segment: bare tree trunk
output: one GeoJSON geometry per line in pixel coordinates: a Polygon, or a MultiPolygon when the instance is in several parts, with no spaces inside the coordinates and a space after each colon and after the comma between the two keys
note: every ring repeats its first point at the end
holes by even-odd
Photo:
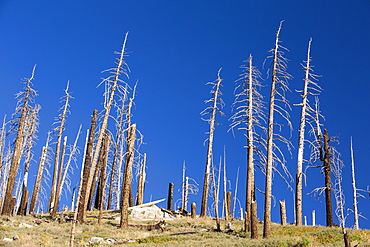
{"type": "Polygon", "coordinates": [[[280,201],[280,211],[281,221],[281,225],[285,226],[287,224],[286,213],[286,208],[285,201],[280,201]]]}
{"type": "MultiPolygon", "coordinates": [[[[98,180],[100,173],[101,168],[103,161],[103,151],[101,151],[99,155],[99,157],[95,172],[93,178],[90,193],[89,200],[87,206],[87,211],[92,210],[93,204],[93,200],[95,196],[95,191],[97,191],[97,186],[98,180]]],[[[104,143],[103,141],[102,145],[104,143]]],[[[101,149],[100,147],[99,149],[101,149]]],[[[104,139],[103,140],[104,142],[104,139]]]]}
{"type": "Polygon", "coordinates": [[[251,216],[251,239],[258,239],[258,230],[257,213],[257,202],[253,200],[251,204],[251,210],[250,208],[251,216]]]}
{"type": "Polygon", "coordinates": [[[96,126],[96,122],[98,113],[98,110],[94,110],[91,123],[91,127],[89,133],[87,148],[86,150],[84,166],[82,179],[80,182],[80,188],[81,192],[79,193],[81,198],[79,199],[78,200],[78,212],[77,219],[80,224],[84,223],[86,214],[87,207],[87,203],[85,200],[86,197],[88,197],[87,192],[87,182],[90,170],[91,154],[92,154],[94,139],[94,135],[96,126]]]}
{"type": "Polygon", "coordinates": [[[59,208],[59,199],[62,188],[62,178],[63,174],[64,166],[65,153],[67,144],[67,136],[65,136],[61,152],[61,154],[58,171],[58,176],[56,180],[57,186],[56,184],[56,189],[54,193],[55,198],[53,204],[54,202],[54,207],[50,208],[51,217],[54,219],[56,216],[57,212],[59,208]]]}
{"type": "Polygon", "coordinates": [[[48,142],[47,140],[46,146],[43,147],[38,169],[34,186],[32,195],[31,200],[29,211],[30,213],[34,213],[36,207],[36,203],[41,185],[41,181],[45,165],[45,161],[47,153],[48,147],[48,142]]]}
{"type": "Polygon", "coordinates": [[[217,231],[221,231],[220,221],[219,216],[219,210],[218,206],[219,202],[219,195],[217,191],[217,187],[220,185],[216,186],[214,167],[212,170],[212,173],[213,192],[214,202],[215,216],[216,220],[216,229],[217,231]]]}
{"type": "Polygon", "coordinates": [[[323,161],[324,167],[325,187],[326,208],[326,222],[328,227],[330,227],[334,226],[333,221],[332,205],[331,190],[331,171],[330,160],[330,156],[329,139],[328,132],[325,128],[324,133],[324,156],[321,160],[323,161]]]}
{"type": "Polygon", "coordinates": [[[84,197],[86,206],[88,203],[92,183],[93,181],[93,175],[96,169],[103,137],[104,136],[108,126],[108,120],[110,116],[110,110],[113,105],[114,97],[116,93],[117,88],[119,88],[118,84],[120,81],[119,77],[122,72],[125,63],[123,59],[124,58],[124,54],[128,33],[126,33],[119,60],[118,59],[117,67],[112,70],[112,76],[110,76],[111,80],[106,79],[103,81],[110,81],[111,83],[109,92],[106,92],[107,99],[104,110],[105,112],[97,139],[96,145],[96,149],[93,155],[87,183],[86,185],[87,191],[86,197],[84,197]]]}
{"type": "Polygon", "coordinates": [[[144,190],[145,186],[146,172],[145,174],[146,158],[146,153],[144,153],[143,161],[140,167],[139,179],[138,184],[136,200],[136,205],[141,205],[143,202],[144,190]]]}
{"type": "Polygon", "coordinates": [[[106,168],[108,160],[109,151],[110,141],[110,135],[108,134],[106,134],[105,140],[103,143],[103,147],[102,149],[104,153],[103,156],[103,163],[101,169],[100,175],[99,190],[99,211],[98,224],[101,225],[102,223],[102,213],[104,209],[105,194],[106,180],[106,168]]]}
{"type": "MultiPolygon", "coordinates": [[[[271,51],[273,60],[272,64],[271,87],[269,102],[268,124],[267,131],[267,153],[266,170],[265,193],[264,218],[263,238],[269,238],[271,234],[271,210],[272,188],[273,169],[274,163],[278,160],[274,156],[274,141],[278,139],[289,146],[289,141],[273,131],[276,124],[274,121],[274,116],[275,112],[282,116],[288,123],[291,128],[291,124],[289,120],[289,115],[285,109],[281,106],[276,105],[276,102],[280,102],[289,108],[290,106],[284,96],[286,91],[288,90],[287,80],[292,77],[286,72],[286,59],[282,56],[284,52],[280,51],[281,46],[279,44],[279,37],[282,25],[282,21],[276,34],[275,46],[271,51]]],[[[279,163],[284,166],[284,159],[279,163]]],[[[285,168],[284,172],[288,172],[285,168]]]]}
{"type": "Polygon", "coordinates": [[[125,166],[125,170],[124,179],[122,187],[122,198],[121,213],[120,228],[127,228],[128,226],[128,218],[129,196],[129,192],[132,179],[132,167],[134,160],[134,145],[136,137],[135,138],[136,132],[136,124],[134,124],[130,126],[127,144],[127,149],[125,166]]]}
{"type": "Polygon", "coordinates": [[[171,211],[173,208],[172,209],[173,201],[173,195],[174,187],[174,183],[169,183],[168,198],[168,200],[167,209],[171,211]]]}
{"type": "Polygon", "coordinates": [[[196,204],[193,202],[191,205],[191,218],[195,219],[196,217],[196,204]]]}
{"type": "Polygon", "coordinates": [[[33,95],[37,94],[30,86],[33,80],[35,67],[34,67],[32,72],[32,76],[28,79],[25,92],[23,92],[24,96],[22,100],[23,105],[21,109],[20,108],[21,114],[19,118],[16,139],[15,138],[14,149],[13,154],[9,171],[8,180],[5,194],[3,202],[2,215],[6,215],[11,216],[13,208],[13,205],[11,205],[12,200],[12,196],[17,173],[22,155],[22,145],[24,141],[25,135],[24,130],[25,132],[26,119],[27,115],[30,110],[30,106],[29,103],[33,95]]]}
{"type": "Polygon", "coordinates": [[[310,57],[310,53],[311,39],[308,47],[307,59],[305,71],[304,88],[302,94],[302,103],[299,133],[298,146],[297,169],[296,176],[296,180],[295,213],[296,218],[294,223],[298,226],[302,225],[302,183],[303,175],[302,171],[303,161],[304,148],[305,134],[306,116],[308,96],[308,85],[310,81],[309,79],[310,71],[310,63],[311,59],[310,57]]]}
{"type": "Polygon", "coordinates": [[[228,221],[230,219],[231,215],[231,208],[232,196],[232,192],[228,191],[230,192],[227,192],[226,201],[226,207],[225,220],[228,221]]]}
{"type": "Polygon", "coordinates": [[[355,167],[354,158],[352,140],[352,136],[351,138],[351,169],[352,179],[353,197],[353,206],[354,220],[354,224],[353,228],[357,230],[359,229],[359,218],[357,204],[357,191],[355,175],[355,167]]]}
{"type": "MultiPolygon", "coordinates": [[[[212,162],[213,144],[214,134],[215,128],[216,114],[219,109],[218,108],[220,93],[220,87],[222,80],[220,76],[221,69],[219,69],[218,74],[217,83],[214,83],[215,87],[213,92],[213,99],[209,101],[211,101],[213,105],[212,105],[210,114],[212,115],[208,121],[210,125],[208,143],[207,155],[205,171],[204,175],[203,190],[202,195],[201,212],[200,217],[205,217],[206,215],[208,200],[209,187],[210,179],[210,171],[212,162]]],[[[205,110],[209,110],[208,108],[205,110]]]]}
{"type": "Polygon", "coordinates": [[[55,129],[57,132],[57,142],[55,151],[54,168],[52,181],[51,192],[49,202],[49,212],[53,213],[55,206],[56,202],[56,195],[58,180],[58,169],[64,165],[60,163],[60,156],[62,141],[63,132],[65,128],[65,124],[68,112],[69,112],[68,107],[69,109],[69,100],[71,97],[68,91],[69,85],[69,81],[65,90],[65,103],[62,109],[62,113],[59,115],[58,122],[61,124],[55,129]]]}
{"type": "Polygon", "coordinates": [[[73,145],[70,150],[66,164],[64,164],[65,151],[66,147],[67,137],[65,137],[65,140],[63,146],[61,160],[60,174],[58,180],[58,184],[56,194],[55,206],[55,210],[52,211],[52,218],[56,217],[56,214],[59,206],[59,202],[62,192],[67,176],[68,172],[70,169],[71,163],[74,158],[75,154],[77,150],[77,144],[81,131],[82,125],[80,125],[79,129],[77,134],[73,145]]]}

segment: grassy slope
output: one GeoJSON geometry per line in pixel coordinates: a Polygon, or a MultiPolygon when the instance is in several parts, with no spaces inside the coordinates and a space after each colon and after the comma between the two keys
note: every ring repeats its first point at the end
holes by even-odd
{"type": "MultiPolygon", "coordinates": [[[[211,232],[205,230],[215,228],[215,222],[212,218],[200,219],[183,218],[172,221],[167,221],[167,230],[163,233],[159,230],[150,231],[133,228],[122,230],[116,226],[120,222],[117,220],[104,220],[104,224],[99,226],[96,219],[90,218],[88,224],[76,226],[76,246],[90,246],[87,243],[92,237],[99,237],[124,240],[123,239],[137,240],[133,244],[143,246],[279,246],[283,247],[288,246],[343,246],[343,239],[339,228],[329,228],[318,226],[307,226],[297,227],[289,225],[284,227],[276,224],[272,226],[273,233],[271,239],[265,239],[251,240],[248,233],[242,231],[242,222],[238,220],[233,220],[232,225],[235,230],[233,233],[211,232]]],[[[0,246],[68,246],[71,226],[70,223],[59,224],[58,222],[50,220],[47,216],[41,217],[43,221],[49,221],[49,223],[45,222],[31,228],[20,228],[18,224],[23,223],[35,225],[34,221],[38,220],[32,216],[21,217],[21,215],[9,218],[12,221],[7,221],[8,217],[0,217],[0,246]],[[18,235],[19,240],[11,242],[2,241],[4,237],[13,238],[14,235],[18,235]]],[[[357,231],[349,229],[350,240],[354,243],[360,243],[360,246],[370,246],[370,230],[359,230],[357,231]]],[[[154,224],[159,221],[146,222],[140,221],[132,221],[133,224],[154,224]]],[[[262,222],[259,227],[260,235],[262,232],[262,222]]],[[[117,242],[108,246],[118,246],[117,242]]],[[[222,226],[226,226],[224,222],[222,226]]]]}

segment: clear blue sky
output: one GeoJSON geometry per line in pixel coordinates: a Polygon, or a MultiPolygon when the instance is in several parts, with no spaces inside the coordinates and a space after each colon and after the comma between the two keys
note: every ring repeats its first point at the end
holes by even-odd
{"type": "MultiPolygon", "coordinates": [[[[364,189],[369,185],[368,175],[370,171],[368,155],[370,148],[368,126],[370,122],[370,110],[368,101],[370,57],[370,2],[365,0],[359,1],[211,1],[148,1],[63,1],[59,2],[42,0],[37,1],[3,0],[0,4],[0,60],[1,100],[0,117],[13,114],[16,102],[13,95],[22,89],[20,78],[29,77],[33,66],[37,64],[33,87],[38,91],[37,103],[41,104],[39,137],[31,170],[34,175],[42,146],[61,105],[59,101],[68,80],[75,99],[71,103],[71,111],[66,132],[71,144],[80,124],[84,125],[79,144],[82,151],[85,131],[89,127],[91,114],[94,109],[102,110],[103,87],[95,88],[106,75],[100,72],[112,67],[116,58],[114,52],[120,49],[125,33],[129,31],[127,49],[130,53],[126,60],[131,70],[129,82],[131,86],[139,79],[133,119],[144,136],[145,144],[139,150],[148,154],[148,172],[145,201],[167,197],[168,182],[175,182],[175,200],[180,198],[180,189],[182,162],[186,161],[188,176],[194,178],[202,187],[206,153],[204,142],[208,125],[200,119],[200,113],[206,106],[203,101],[210,97],[210,87],[205,84],[216,79],[218,69],[222,67],[224,110],[227,116],[217,118],[221,125],[216,128],[214,156],[217,163],[226,145],[228,173],[231,183],[231,190],[235,189],[235,173],[240,166],[240,173],[238,198],[244,208],[246,160],[245,139],[242,132],[227,133],[235,83],[241,71],[238,66],[253,53],[255,63],[266,78],[266,69],[262,65],[274,43],[275,33],[281,20],[285,20],[281,33],[282,44],[291,51],[285,54],[289,60],[288,71],[295,78],[289,82],[292,93],[286,94],[291,104],[299,103],[301,97],[294,91],[303,87],[301,62],[306,59],[307,43],[312,36],[312,55],[315,73],[322,76],[319,83],[325,89],[321,95],[321,108],[326,119],[324,124],[331,136],[338,136],[341,143],[337,148],[341,153],[344,163],[344,187],[346,195],[346,207],[352,208],[350,168],[349,138],[353,135],[358,187],[364,189]]],[[[325,224],[324,197],[317,199],[307,194],[304,198],[304,213],[311,225],[311,211],[316,208],[318,224],[325,224]]],[[[275,175],[273,193],[277,200],[287,200],[288,221],[293,222],[293,195],[279,177],[275,175]]],[[[307,185],[304,189],[304,195],[324,183],[323,176],[317,168],[307,171],[307,185]]],[[[294,106],[290,116],[294,128],[291,140],[296,148],[300,109],[294,106]]],[[[365,195],[365,199],[359,198],[359,209],[365,217],[370,217],[368,210],[370,204],[369,195],[365,195]]],[[[292,155],[286,154],[290,172],[295,176],[296,152],[294,148],[292,155]]],[[[259,218],[263,218],[263,195],[258,194],[259,218]]],[[[259,171],[257,187],[264,191],[264,179],[259,171]]],[[[272,221],[279,221],[278,206],[272,210],[272,221]]],[[[360,219],[360,227],[370,228],[369,220],[360,219]]],[[[200,205],[200,194],[189,199],[200,205]]],[[[351,214],[347,221],[347,227],[352,226],[353,222],[351,214]]],[[[264,95],[268,95],[269,79],[267,80],[264,95]]],[[[70,195],[64,202],[70,204],[70,195]]],[[[74,180],[80,175],[77,169],[74,180]]],[[[35,181],[31,176],[30,185],[35,181]]]]}

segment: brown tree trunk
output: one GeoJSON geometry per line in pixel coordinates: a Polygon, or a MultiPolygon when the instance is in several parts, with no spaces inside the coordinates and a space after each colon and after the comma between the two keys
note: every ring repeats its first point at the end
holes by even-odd
{"type": "Polygon", "coordinates": [[[98,110],[94,110],[93,113],[91,124],[91,129],[90,127],[88,142],[85,157],[83,176],[82,181],[80,181],[81,185],[81,189],[79,201],[77,209],[78,209],[77,220],[80,223],[84,223],[86,215],[86,212],[87,206],[85,202],[85,198],[87,193],[87,184],[90,168],[91,158],[93,147],[95,130],[96,126],[96,122],[98,113],[98,110]]]}
{"type": "Polygon", "coordinates": [[[121,213],[120,228],[127,228],[128,226],[128,218],[129,196],[129,191],[131,187],[132,175],[132,169],[134,158],[134,145],[136,137],[135,138],[136,130],[136,124],[134,124],[130,126],[127,144],[127,148],[125,166],[125,171],[122,188],[122,198],[121,213]]]}
{"type": "Polygon", "coordinates": [[[51,208],[51,216],[54,220],[55,219],[59,206],[59,200],[62,189],[61,187],[63,171],[64,167],[64,162],[66,147],[67,137],[65,137],[64,140],[62,148],[60,160],[59,165],[58,171],[59,169],[58,177],[56,181],[57,184],[55,194],[55,198],[53,199],[54,203],[54,207],[51,208]]]}
{"type": "Polygon", "coordinates": [[[196,217],[196,204],[193,202],[191,205],[191,218],[195,219],[196,217]]]}
{"type": "Polygon", "coordinates": [[[258,229],[257,222],[257,205],[256,201],[252,201],[251,206],[251,210],[250,208],[251,214],[251,238],[254,239],[258,239],[258,229]]]}
{"type": "Polygon", "coordinates": [[[29,195],[29,191],[25,190],[27,189],[25,185],[21,185],[23,186],[22,191],[21,203],[19,208],[18,211],[18,215],[26,216],[27,212],[28,202],[29,195]]]}
{"type": "Polygon", "coordinates": [[[334,226],[333,221],[332,205],[331,190],[331,175],[330,158],[330,154],[329,139],[328,132],[325,128],[324,133],[324,156],[321,160],[323,161],[324,165],[325,186],[326,209],[326,222],[328,227],[330,227],[334,226]]]}
{"type": "Polygon", "coordinates": [[[3,204],[2,215],[4,215],[11,216],[13,208],[14,208],[11,204],[12,196],[14,188],[14,185],[18,169],[22,154],[22,145],[24,138],[24,129],[26,117],[26,114],[28,110],[25,106],[22,110],[22,114],[19,120],[19,125],[15,142],[14,146],[14,150],[8,177],[8,181],[3,204]]]}
{"type": "Polygon", "coordinates": [[[230,219],[231,215],[231,206],[232,196],[232,192],[228,191],[230,192],[227,192],[226,205],[226,214],[225,212],[226,217],[224,217],[228,220],[230,219]]]}
{"type": "Polygon", "coordinates": [[[41,185],[41,181],[43,172],[45,165],[45,161],[47,153],[47,146],[45,146],[42,148],[42,152],[38,169],[34,186],[30,204],[29,213],[34,213],[34,212],[36,208],[36,203],[41,185]]]}
{"type": "Polygon", "coordinates": [[[144,155],[143,162],[140,167],[140,171],[138,184],[136,200],[136,205],[141,205],[143,202],[144,193],[145,183],[146,176],[145,172],[146,160],[146,152],[144,155]]]}
{"type": "Polygon", "coordinates": [[[280,211],[281,221],[281,225],[285,226],[287,224],[286,215],[286,208],[285,201],[280,201],[280,211]]]}
{"type": "Polygon", "coordinates": [[[169,183],[168,197],[168,201],[167,208],[169,210],[173,210],[172,206],[173,204],[173,195],[174,187],[174,183],[169,183]]]}

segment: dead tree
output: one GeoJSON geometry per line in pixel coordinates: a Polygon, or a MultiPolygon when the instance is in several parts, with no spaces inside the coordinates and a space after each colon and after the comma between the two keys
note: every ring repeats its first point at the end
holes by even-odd
{"type": "Polygon", "coordinates": [[[269,238],[271,234],[271,211],[272,189],[272,174],[274,169],[276,169],[276,162],[281,164],[286,174],[289,176],[285,163],[284,157],[282,156],[278,159],[277,153],[274,153],[274,148],[280,151],[277,152],[282,153],[275,142],[277,140],[287,144],[288,148],[291,142],[279,134],[277,134],[273,127],[278,124],[274,121],[275,113],[279,114],[283,118],[284,118],[291,128],[291,124],[289,118],[289,114],[286,109],[286,107],[290,110],[290,106],[285,96],[285,92],[290,90],[289,89],[287,81],[292,77],[286,72],[287,68],[287,60],[284,56],[284,52],[281,50],[286,49],[280,45],[280,33],[282,25],[282,21],[276,34],[275,44],[274,48],[270,50],[272,59],[271,78],[272,78],[270,95],[269,100],[269,106],[267,134],[267,153],[266,174],[265,193],[264,216],[263,238],[269,238]],[[278,104],[279,101],[282,104],[278,104]]]}
{"type": "Polygon", "coordinates": [[[172,211],[173,199],[173,193],[174,187],[174,183],[169,183],[168,197],[167,208],[170,211],[172,211]]]}
{"type": "Polygon", "coordinates": [[[60,154],[62,146],[62,142],[63,132],[65,129],[66,123],[66,119],[69,113],[70,113],[69,108],[70,107],[69,102],[72,97],[68,91],[69,87],[69,81],[65,90],[65,96],[63,96],[61,102],[65,103],[64,104],[62,108],[60,109],[61,113],[59,115],[56,119],[56,122],[53,124],[58,124],[58,126],[54,130],[57,134],[57,138],[55,150],[55,154],[53,174],[49,204],[49,211],[51,214],[55,214],[54,211],[58,210],[55,208],[56,200],[56,195],[58,180],[58,172],[61,168],[62,164],[60,164],[60,154]]]}
{"type": "MultiPolygon", "coordinates": [[[[5,172],[6,171],[5,166],[3,163],[3,158],[5,154],[5,149],[6,131],[6,124],[7,126],[6,120],[6,116],[4,116],[3,122],[2,126],[0,130],[0,179],[1,183],[0,184],[2,184],[6,183],[5,179],[1,179],[4,177],[4,178],[6,177],[5,172]]],[[[0,188],[0,196],[2,202],[3,197],[2,192],[2,191],[0,188]]],[[[2,203],[0,202],[0,212],[2,208],[2,203]]]]}
{"type": "Polygon", "coordinates": [[[20,205],[18,212],[19,215],[27,215],[28,199],[28,193],[27,189],[30,164],[33,156],[32,150],[34,145],[36,144],[35,139],[37,139],[36,133],[37,133],[39,124],[38,113],[41,108],[41,105],[35,105],[30,112],[29,116],[27,116],[25,130],[24,148],[26,157],[25,160],[24,176],[22,186],[22,193],[20,205]]]}
{"type": "Polygon", "coordinates": [[[99,160],[100,165],[99,166],[99,174],[97,190],[95,198],[95,208],[101,210],[102,206],[104,210],[105,191],[106,179],[106,169],[108,161],[109,155],[110,138],[110,134],[107,133],[104,139],[101,154],[99,160]]]}
{"type": "Polygon", "coordinates": [[[310,106],[308,96],[311,95],[318,95],[321,91],[321,87],[317,83],[317,77],[312,72],[311,57],[310,55],[312,38],[308,43],[307,60],[303,66],[305,73],[304,86],[302,91],[296,91],[301,93],[302,103],[296,105],[301,106],[301,112],[299,132],[297,164],[296,181],[295,209],[295,224],[298,226],[302,225],[302,184],[304,174],[303,171],[304,156],[305,134],[305,129],[307,122],[314,118],[313,114],[314,112],[313,108],[310,106]]]}
{"type": "Polygon", "coordinates": [[[137,192],[136,197],[136,205],[141,205],[143,202],[144,193],[146,174],[145,170],[146,164],[146,153],[144,153],[143,159],[140,165],[139,170],[139,176],[137,192]]]}
{"type": "Polygon", "coordinates": [[[77,215],[77,220],[79,223],[83,223],[85,219],[84,218],[86,214],[87,206],[87,201],[85,201],[86,196],[88,199],[87,188],[87,183],[89,175],[90,169],[91,155],[92,155],[94,139],[94,135],[95,131],[98,112],[98,110],[94,110],[93,113],[91,122],[91,126],[89,132],[87,144],[84,161],[83,166],[83,171],[80,182],[80,189],[77,207],[78,214],[77,215]]]}
{"type": "MultiPolygon", "coordinates": [[[[92,156],[91,165],[86,186],[87,193],[83,200],[85,200],[84,204],[87,205],[90,194],[92,184],[93,180],[93,176],[95,172],[99,156],[101,145],[106,131],[108,127],[108,120],[110,116],[110,112],[113,105],[115,96],[118,94],[124,95],[128,93],[127,90],[127,83],[119,78],[122,73],[127,75],[127,72],[125,68],[126,64],[124,60],[126,43],[128,34],[127,32],[124,41],[116,67],[108,70],[111,74],[108,78],[104,79],[102,82],[106,83],[105,99],[104,108],[104,113],[100,129],[98,135],[96,143],[96,148],[92,156]],[[124,84],[123,86],[119,84],[124,84]]],[[[83,215],[83,219],[86,217],[83,215]]]]}
{"type": "Polygon", "coordinates": [[[345,227],[345,223],[347,216],[344,212],[345,210],[345,198],[342,185],[342,170],[344,166],[343,162],[340,158],[340,153],[333,147],[331,147],[331,154],[332,172],[335,179],[333,188],[334,190],[334,194],[336,202],[336,206],[335,213],[339,221],[343,236],[345,247],[349,247],[351,246],[346,228],[345,227]]]}
{"type": "Polygon", "coordinates": [[[358,204],[357,199],[358,196],[356,184],[355,173],[355,169],[354,156],[353,149],[352,136],[350,141],[351,155],[351,170],[352,180],[353,198],[353,206],[354,220],[354,224],[353,228],[357,230],[359,229],[359,217],[357,205],[358,204]]]}
{"type": "Polygon", "coordinates": [[[97,198],[98,198],[97,202],[99,211],[98,224],[102,224],[102,215],[104,208],[105,197],[106,187],[106,169],[108,160],[109,152],[110,140],[110,136],[111,135],[107,134],[103,143],[103,149],[102,147],[103,155],[103,163],[101,167],[99,183],[98,190],[97,198]]]}
{"type": "Polygon", "coordinates": [[[27,116],[32,110],[35,96],[37,95],[35,90],[31,87],[34,76],[34,72],[36,67],[34,67],[30,78],[24,80],[26,85],[25,90],[17,94],[16,97],[19,98],[15,112],[13,116],[18,116],[13,122],[14,129],[16,132],[16,138],[14,144],[14,149],[9,170],[8,180],[4,198],[3,202],[2,215],[6,215],[11,216],[13,208],[12,202],[12,198],[16,177],[21,159],[23,155],[23,151],[22,149],[25,137],[25,129],[27,116]]]}
{"type": "Polygon", "coordinates": [[[219,192],[218,188],[219,186],[219,182],[216,186],[216,182],[215,169],[213,165],[212,166],[212,175],[211,177],[212,187],[211,187],[212,189],[214,201],[214,206],[216,222],[216,229],[217,231],[221,231],[220,221],[219,214],[218,203],[219,205],[219,192]]]}
{"type": "Polygon", "coordinates": [[[200,217],[205,217],[207,209],[209,188],[211,171],[211,167],[213,150],[213,141],[216,122],[216,114],[218,113],[223,114],[221,111],[224,105],[224,103],[221,97],[222,94],[220,90],[222,80],[220,76],[221,68],[218,71],[218,75],[216,81],[211,82],[207,83],[212,85],[213,87],[211,91],[212,98],[204,102],[207,104],[212,104],[200,113],[202,116],[206,115],[210,115],[210,119],[202,119],[208,122],[210,126],[208,134],[209,134],[208,141],[208,145],[206,163],[205,171],[204,176],[203,188],[201,208],[201,212],[200,217]]]}
{"type": "Polygon", "coordinates": [[[50,133],[49,131],[45,146],[43,146],[39,164],[34,185],[33,191],[30,204],[29,213],[34,213],[36,208],[36,203],[38,199],[39,195],[40,187],[41,187],[41,183],[45,167],[46,161],[47,161],[48,151],[50,151],[49,144],[51,140],[50,133]]]}
{"type": "Polygon", "coordinates": [[[235,112],[230,119],[232,122],[230,126],[231,129],[237,128],[239,130],[243,130],[247,132],[245,135],[247,139],[247,155],[248,159],[247,170],[246,199],[246,206],[245,229],[249,231],[251,216],[250,218],[251,210],[251,205],[254,195],[254,167],[256,162],[261,159],[265,159],[261,148],[257,148],[259,143],[261,147],[262,137],[258,134],[257,129],[263,132],[266,128],[262,125],[266,120],[263,98],[259,91],[262,86],[259,80],[261,75],[257,68],[253,64],[253,58],[251,54],[245,62],[246,64],[240,67],[244,70],[237,81],[237,85],[235,89],[235,99],[232,107],[235,112]]]}
{"type": "MultiPolygon", "coordinates": [[[[61,170],[61,175],[58,180],[58,184],[56,193],[55,210],[52,211],[52,217],[55,218],[58,209],[60,197],[62,193],[62,190],[65,184],[67,184],[67,188],[71,189],[70,188],[69,184],[70,184],[67,180],[68,173],[71,172],[71,164],[73,160],[74,160],[78,150],[77,144],[81,131],[82,126],[80,125],[79,129],[77,134],[73,145],[70,149],[70,150],[66,164],[64,166],[64,162],[60,164],[61,170]]],[[[64,155],[64,152],[62,152],[62,155],[64,155]]],[[[62,161],[64,160],[63,158],[62,161]]]]}
{"type": "Polygon", "coordinates": [[[129,134],[127,144],[127,148],[125,165],[125,169],[124,178],[122,186],[122,198],[121,213],[120,228],[127,228],[128,226],[128,218],[129,196],[129,191],[131,187],[132,175],[132,168],[134,160],[134,154],[135,148],[134,146],[136,138],[136,124],[133,124],[129,129],[129,134]]]}

